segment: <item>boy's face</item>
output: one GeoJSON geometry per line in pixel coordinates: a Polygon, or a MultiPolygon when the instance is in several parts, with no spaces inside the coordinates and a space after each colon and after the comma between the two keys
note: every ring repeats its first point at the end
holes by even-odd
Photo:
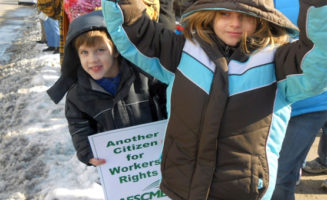
{"type": "Polygon", "coordinates": [[[102,41],[104,42],[98,42],[93,46],[86,46],[86,44],[85,43],[80,46],[78,50],[78,53],[82,67],[93,79],[97,80],[101,79],[105,77],[111,78],[117,76],[119,72],[118,54],[108,42],[102,41]]]}
{"type": "Polygon", "coordinates": [[[213,27],[214,31],[219,38],[228,45],[231,46],[235,46],[241,41],[243,34],[247,33],[247,37],[251,35],[255,32],[257,24],[257,19],[254,17],[241,13],[229,11],[219,11],[216,16],[214,20],[213,27]]]}

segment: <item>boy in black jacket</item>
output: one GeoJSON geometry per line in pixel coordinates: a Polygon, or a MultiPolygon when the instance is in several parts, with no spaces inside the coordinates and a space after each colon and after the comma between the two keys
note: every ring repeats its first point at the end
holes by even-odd
{"type": "Polygon", "coordinates": [[[105,159],[100,159],[94,158],[88,140],[88,136],[97,133],[114,129],[121,128],[154,121],[164,119],[165,115],[165,111],[162,90],[156,88],[164,87],[161,84],[139,72],[131,63],[121,57],[117,51],[107,32],[101,11],[95,11],[75,19],[70,25],[68,32],[62,69],[62,74],[58,81],[47,91],[54,102],[58,103],[67,91],[65,113],[73,143],[80,161],[88,165],[92,165],[97,166],[105,163],[105,159]]]}

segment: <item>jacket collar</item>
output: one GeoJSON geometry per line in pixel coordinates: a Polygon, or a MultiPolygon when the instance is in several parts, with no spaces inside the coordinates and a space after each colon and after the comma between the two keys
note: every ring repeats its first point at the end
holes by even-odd
{"type": "Polygon", "coordinates": [[[243,52],[239,46],[233,47],[227,45],[220,39],[214,34],[209,34],[210,39],[215,43],[213,45],[209,44],[201,39],[196,33],[194,36],[197,41],[198,41],[200,45],[208,55],[210,59],[214,61],[215,60],[219,58],[223,57],[227,60],[227,64],[231,59],[241,62],[244,62],[248,60],[249,56],[244,53],[243,52]]]}

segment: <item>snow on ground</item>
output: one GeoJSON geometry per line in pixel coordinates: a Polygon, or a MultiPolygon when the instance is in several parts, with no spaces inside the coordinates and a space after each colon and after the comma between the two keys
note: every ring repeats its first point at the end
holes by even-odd
{"type": "Polygon", "coordinates": [[[64,99],[57,105],[53,103],[45,92],[57,79],[60,73],[59,54],[45,53],[41,51],[47,46],[35,43],[40,39],[40,27],[34,7],[26,7],[14,11],[9,14],[15,16],[16,22],[0,27],[0,36],[1,40],[0,55],[0,130],[0,200],[40,200],[97,200],[104,199],[102,188],[96,182],[98,177],[95,167],[87,167],[77,160],[67,127],[67,123],[64,117],[64,99]]]}

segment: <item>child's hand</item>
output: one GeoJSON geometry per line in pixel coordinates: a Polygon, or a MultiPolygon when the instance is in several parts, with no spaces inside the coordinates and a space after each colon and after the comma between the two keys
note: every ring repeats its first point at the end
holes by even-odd
{"type": "Polygon", "coordinates": [[[143,1],[144,0],[121,0],[123,1],[119,1],[120,5],[123,10],[124,14],[124,20],[125,24],[129,25],[134,23],[136,21],[142,16],[144,10],[146,10],[146,6],[143,1]]]}
{"type": "Polygon", "coordinates": [[[103,159],[101,159],[91,158],[89,161],[89,163],[95,166],[98,166],[106,163],[107,162],[103,159]]]}
{"type": "Polygon", "coordinates": [[[147,14],[150,18],[151,19],[155,21],[158,21],[159,17],[160,8],[160,4],[159,0],[143,0],[144,3],[146,7],[146,12],[147,14]]]}

